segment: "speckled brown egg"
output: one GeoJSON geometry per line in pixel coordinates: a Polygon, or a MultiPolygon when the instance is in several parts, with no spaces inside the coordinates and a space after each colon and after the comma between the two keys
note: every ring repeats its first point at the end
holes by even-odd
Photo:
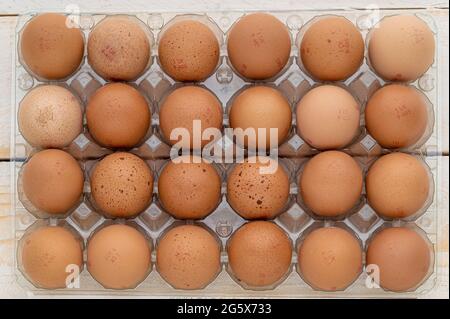
{"type": "Polygon", "coordinates": [[[338,86],[330,85],[321,85],[310,90],[299,102],[296,109],[297,123],[297,131],[302,138],[310,145],[320,150],[343,148],[353,141],[359,132],[360,118],[360,106],[353,96],[346,90],[338,86]]]}
{"type": "Polygon", "coordinates": [[[121,224],[113,224],[102,228],[94,233],[88,242],[87,249],[87,269],[94,279],[100,283],[103,287],[113,289],[129,289],[134,288],[146,278],[151,269],[151,247],[146,237],[139,231],[132,226],[121,224]]]}
{"type": "Polygon", "coordinates": [[[324,16],[314,21],[307,29],[302,38],[300,45],[301,60],[304,67],[311,76],[321,81],[339,81],[344,80],[354,74],[362,64],[364,56],[364,42],[361,34],[352,22],[344,17],[332,16],[324,16]]]}
{"type": "Polygon", "coordinates": [[[227,184],[227,200],[234,210],[245,219],[271,219],[282,213],[287,204],[289,197],[289,178],[281,163],[275,163],[274,161],[270,162],[277,165],[274,171],[267,173],[261,170],[264,168],[269,169],[268,158],[258,158],[252,157],[241,163],[237,164],[228,175],[227,184]]]}
{"type": "Polygon", "coordinates": [[[229,113],[230,126],[235,130],[236,141],[241,145],[254,150],[258,147],[258,149],[267,149],[275,147],[281,144],[287,139],[291,126],[292,116],[290,106],[287,100],[279,90],[268,86],[253,86],[244,90],[237,95],[233,101],[229,113]],[[251,129],[251,134],[246,135],[246,129],[251,129]],[[277,131],[271,132],[271,129],[276,129],[277,131]],[[240,132],[235,129],[244,130],[240,132]]]}
{"type": "Polygon", "coordinates": [[[264,13],[246,14],[234,24],[229,32],[227,40],[228,57],[235,70],[244,77],[253,80],[263,80],[271,78],[277,75],[286,65],[289,59],[291,47],[291,41],[289,32],[285,25],[274,16],[264,13]]]}
{"type": "Polygon", "coordinates": [[[220,102],[214,94],[205,88],[197,86],[183,86],[171,92],[164,100],[160,108],[159,118],[160,130],[165,140],[172,145],[176,143],[183,147],[195,149],[199,149],[215,139],[208,135],[205,129],[216,129],[219,134],[222,128],[223,112],[222,107],[220,102]],[[189,134],[186,138],[179,137],[175,129],[186,129],[189,134]],[[202,136],[194,135],[194,120],[198,121],[198,131],[202,136]],[[174,134],[171,138],[172,133],[174,134]]]}
{"type": "Polygon", "coordinates": [[[218,240],[207,230],[200,226],[194,225],[182,225],[172,228],[163,235],[158,242],[157,251],[157,261],[156,261],[158,273],[172,286],[177,289],[201,289],[205,287],[214,280],[221,269],[220,258],[220,246],[218,240]]]}
{"type": "Polygon", "coordinates": [[[201,219],[207,216],[215,209],[219,202],[221,197],[221,179],[217,171],[213,165],[204,161],[199,157],[183,156],[167,163],[160,174],[158,181],[158,192],[159,200],[166,211],[177,219],[201,219]]]}
{"type": "Polygon", "coordinates": [[[424,163],[415,157],[411,155],[403,153],[393,153],[380,157],[370,168],[366,177],[366,190],[369,203],[374,210],[381,216],[385,218],[392,219],[405,218],[413,215],[421,209],[426,203],[430,190],[430,182],[427,169],[424,163]]]}
{"type": "Polygon", "coordinates": [[[107,84],[96,91],[90,99],[86,111],[87,124],[89,132],[96,142],[103,146],[113,148],[131,148],[142,142],[149,128],[151,115],[149,107],[145,98],[138,90],[131,86],[123,83],[113,83],[107,84]]]}
{"type": "Polygon", "coordinates": [[[190,81],[194,82],[203,80],[211,75],[217,66],[219,59],[219,44],[216,35],[208,26],[201,22],[193,20],[184,20],[175,22],[162,31],[162,35],[159,40],[159,45],[158,50],[160,63],[163,70],[176,81],[190,81]]]}
{"type": "Polygon", "coordinates": [[[82,131],[82,107],[77,97],[67,89],[63,87],[55,85],[43,85],[35,88],[28,92],[19,105],[18,116],[18,121],[19,129],[24,138],[34,147],[43,148],[62,148],[68,146],[82,131]]]}
{"type": "Polygon", "coordinates": [[[427,105],[426,97],[419,91],[413,87],[403,85],[393,84],[383,87],[375,92],[366,105],[365,116],[366,127],[371,136],[383,147],[388,148],[402,148],[411,146],[418,142],[424,134],[427,127],[428,120],[427,105]]]}
{"type": "Polygon", "coordinates": [[[234,233],[227,243],[228,263],[229,269],[237,281],[248,287],[266,288],[270,289],[281,281],[286,276],[290,269],[292,253],[292,245],[290,240],[286,233],[278,226],[272,222],[264,221],[254,221],[243,225],[234,233]]]}
{"type": "Polygon", "coordinates": [[[22,62],[36,75],[41,78],[51,80],[56,80],[66,78],[77,70],[83,58],[84,48],[84,38],[82,33],[79,28],[71,27],[72,22],[65,15],[53,13],[38,14],[26,24],[20,36],[20,50],[22,62]]]}
{"type": "Polygon", "coordinates": [[[306,163],[300,176],[299,183],[301,198],[307,207],[311,209],[315,214],[325,217],[336,217],[344,215],[350,211],[358,202],[362,193],[363,179],[362,170],[356,161],[350,156],[345,153],[337,151],[327,151],[318,154],[312,158],[306,163]]]}
{"type": "Polygon", "coordinates": [[[153,174],[147,163],[137,156],[133,154],[124,152],[116,152],[105,157],[96,164],[90,177],[91,189],[91,194],[97,208],[106,215],[112,217],[132,217],[144,211],[152,202],[153,184],[153,174]]]}
{"type": "Polygon", "coordinates": [[[78,162],[69,154],[63,151],[54,149],[47,149],[34,154],[28,162],[26,162],[22,170],[22,187],[27,199],[38,209],[46,213],[53,214],[64,214],[78,204],[82,197],[84,180],[83,172],[78,162]]]}
{"type": "Polygon", "coordinates": [[[78,238],[68,229],[60,226],[41,226],[23,235],[25,236],[20,240],[21,254],[21,259],[20,261],[26,276],[33,284],[41,288],[50,289],[67,288],[66,279],[69,284],[77,277],[75,271],[81,272],[83,268],[82,241],[78,238]]]}
{"type": "Polygon", "coordinates": [[[384,79],[390,81],[400,81],[405,82],[414,81],[427,71],[434,61],[435,49],[435,42],[433,33],[425,22],[416,16],[412,15],[396,15],[383,18],[369,33],[369,44],[368,46],[369,58],[371,65],[378,75],[384,79]]]}
{"type": "Polygon", "coordinates": [[[298,270],[304,280],[314,289],[326,291],[336,291],[343,290],[353,283],[362,271],[362,248],[360,243],[356,237],[348,231],[338,227],[324,227],[315,229],[305,237],[299,246],[298,253],[298,270]]]}
{"type": "Polygon", "coordinates": [[[98,23],[90,33],[88,41],[88,61],[94,71],[107,80],[126,81],[134,80],[143,73],[150,61],[150,36],[141,21],[133,17],[122,15],[114,15],[105,18],[98,23]]]}
{"type": "Polygon", "coordinates": [[[377,275],[379,275],[379,285],[384,289],[397,292],[406,291],[414,289],[425,280],[432,265],[432,247],[430,242],[426,240],[414,230],[404,227],[392,227],[381,230],[374,235],[369,242],[366,255],[366,267],[370,265],[378,267],[377,275]]]}

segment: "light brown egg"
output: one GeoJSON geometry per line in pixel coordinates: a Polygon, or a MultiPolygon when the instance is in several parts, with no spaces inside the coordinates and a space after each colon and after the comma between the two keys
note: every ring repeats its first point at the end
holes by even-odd
{"type": "Polygon", "coordinates": [[[33,155],[29,161],[25,163],[22,172],[22,184],[23,190],[28,200],[38,209],[50,214],[64,214],[78,204],[82,197],[84,180],[83,172],[78,162],[69,154],[63,151],[54,149],[47,149],[39,152],[33,155]]]}
{"type": "Polygon", "coordinates": [[[326,227],[316,229],[307,235],[299,246],[298,255],[298,269],[303,279],[314,289],[328,291],[336,291],[343,290],[353,283],[362,271],[362,248],[357,238],[349,232],[339,227],[326,227]]]}
{"type": "Polygon", "coordinates": [[[83,268],[82,241],[66,228],[59,226],[42,226],[28,233],[20,240],[21,244],[21,262],[26,276],[33,284],[41,288],[51,289],[66,288],[66,280],[70,283],[70,276],[76,275],[72,272],[77,270],[81,272],[83,268]]]}
{"type": "Polygon", "coordinates": [[[413,289],[423,282],[429,271],[432,261],[432,257],[431,244],[421,237],[418,233],[411,229],[403,227],[398,227],[394,228],[386,228],[375,234],[370,241],[367,249],[366,258],[366,266],[373,265],[378,267],[379,281],[379,285],[383,288],[387,290],[399,292],[413,289]]]}
{"type": "Polygon", "coordinates": [[[185,20],[174,23],[164,30],[160,39],[158,50],[160,63],[163,70],[176,81],[200,81],[205,79],[213,73],[219,61],[219,44],[216,36],[208,26],[198,21],[192,20],[185,20]]]}
{"type": "Polygon", "coordinates": [[[146,278],[151,269],[151,247],[146,237],[138,230],[128,225],[118,224],[112,224],[101,229],[95,232],[88,242],[87,249],[87,269],[94,279],[106,288],[115,289],[129,289],[134,288],[146,278]]]}
{"type": "Polygon", "coordinates": [[[274,172],[266,173],[261,171],[261,168],[268,168],[269,164],[267,162],[268,158],[258,158],[252,157],[236,165],[229,174],[227,181],[227,200],[234,210],[245,219],[271,219],[282,213],[288,202],[289,196],[289,178],[285,170],[280,163],[271,163],[279,165],[274,172]]]}
{"type": "Polygon", "coordinates": [[[157,269],[159,274],[172,286],[177,289],[201,289],[205,287],[214,280],[221,269],[220,258],[220,246],[217,240],[212,234],[202,227],[194,225],[182,225],[173,228],[166,232],[158,242],[157,251],[157,269]]]}
{"type": "Polygon", "coordinates": [[[82,131],[82,107],[77,97],[65,88],[55,85],[43,85],[35,88],[28,92],[19,105],[18,116],[18,121],[19,129],[24,138],[34,147],[43,148],[62,148],[68,146],[82,131]]]}
{"type": "Polygon", "coordinates": [[[330,85],[321,85],[309,91],[299,102],[296,109],[297,123],[297,131],[304,140],[310,145],[320,150],[333,149],[339,149],[344,147],[351,143],[358,134],[360,122],[360,106],[353,96],[347,91],[341,87],[330,85]]]}
{"type": "Polygon", "coordinates": [[[143,73],[149,63],[150,57],[150,36],[141,24],[141,22],[135,18],[124,15],[114,15],[105,18],[98,23],[90,33],[88,41],[88,61],[94,71],[106,80],[125,81],[133,80],[143,73]]]}
{"type": "Polygon", "coordinates": [[[344,80],[354,74],[362,64],[364,56],[364,42],[361,34],[352,22],[344,17],[332,16],[327,16],[319,19],[311,24],[303,36],[300,46],[300,52],[303,65],[311,76],[321,81],[339,81],[344,80]]]}
{"type": "Polygon", "coordinates": [[[392,219],[405,218],[413,215],[423,207],[430,191],[430,184],[427,170],[424,163],[411,155],[403,153],[393,153],[380,157],[370,168],[366,177],[366,186],[367,198],[370,205],[379,215],[385,218],[392,219]]]}
{"type": "Polygon", "coordinates": [[[344,215],[350,211],[358,202],[362,193],[363,179],[362,170],[356,161],[350,156],[345,153],[337,151],[326,151],[314,156],[305,165],[300,177],[299,184],[301,197],[306,206],[310,208],[315,214],[325,217],[335,217],[344,215]]]}
{"type": "Polygon", "coordinates": [[[106,215],[112,217],[120,217],[125,218],[132,217],[144,211],[152,203],[153,183],[153,174],[146,162],[134,154],[123,152],[116,152],[105,157],[96,164],[90,177],[91,189],[91,194],[96,206],[106,215]]]}
{"type": "Polygon", "coordinates": [[[428,119],[426,98],[422,93],[413,87],[403,85],[391,84],[383,87],[375,92],[375,94],[368,101],[365,112],[365,121],[366,127],[371,136],[383,147],[388,148],[402,148],[414,145],[424,135],[427,125],[428,119]]]}
{"type": "Polygon", "coordinates": [[[107,84],[96,91],[89,101],[86,112],[87,124],[90,133],[97,143],[105,147],[118,148],[131,148],[142,142],[149,128],[151,115],[149,107],[146,100],[137,89],[129,85],[122,83],[107,84]]]}
{"type": "Polygon", "coordinates": [[[169,161],[164,167],[158,179],[158,194],[159,200],[165,210],[174,217],[178,219],[202,219],[211,213],[217,206],[221,197],[221,179],[217,171],[212,164],[207,163],[199,157],[184,156],[177,159],[178,162],[169,161]]]}
{"type": "Polygon", "coordinates": [[[234,24],[229,32],[227,40],[228,57],[235,70],[244,77],[253,80],[263,80],[271,78],[277,75],[285,66],[289,59],[291,47],[291,42],[290,35],[285,25],[274,16],[264,13],[246,14],[234,24]]]}
{"type": "Polygon", "coordinates": [[[383,18],[370,32],[368,50],[369,48],[369,57],[371,65],[379,76],[388,81],[402,81],[406,82],[415,80],[425,73],[433,63],[435,52],[435,42],[433,33],[425,22],[421,19],[413,15],[397,15],[383,18]]]}
{"type": "Polygon", "coordinates": [[[221,132],[222,127],[223,113],[221,104],[215,95],[207,89],[196,86],[183,86],[171,92],[164,100],[161,106],[159,116],[159,121],[161,132],[165,140],[172,145],[179,142],[182,147],[197,149],[204,146],[213,140],[214,138],[210,136],[206,136],[205,130],[209,128],[215,128],[221,132]],[[189,138],[184,138],[177,136],[171,137],[172,130],[179,128],[186,129],[189,133],[189,138]],[[200,121],[201,128],[199,132],[202,136],[195,135],[194,140],[194,120],[200,121]],[[205,138],[203,140],[203,134],[205,134],[205,138]]]}
{"type": "Polygon", "coordinates": [[[242,283],[249,287],[265,287],[270,288],[279,283],[287,274],[291,266],[292,246],[290,239],[282,229],[274,223],[266,221],[254,221],[246,224],[239,228],[232,236],[227,243],[228,261],[228,266],[237,281],[242,283]]]}
{"type": "Polygon", "coordinates": [[[84,38],[82,33],[79,28],[71,27],[69,28],[66,23],[68,16],[54,13],[40,14],[30,20],[25,26],[20,36],[20,50],[22,61],[33,73],[39,77],[50,80],[57,80],[67,77],[76,71],[82,61],[84,52],[84,38]]]}
{"type": "Polygon", "coordinates": [[[234,129],[241,129],[245,132],[235,132],[236,139],[239,144],[249,148],[255,149],[260,143],[263,144],[259,149],[267,149],[275,147],[281,144],[287,139],[291,126],[292,116],[290,106],[286,98],[276,89],[266,86],[252,86],[241,92],[233,101],[229,114],[230,126],[234,129]],[[245,135],[246,129],[251,129],[254,134],[245,135]],[[277,134],[270,132],[271,128],[279,130],[277,134]],[[273,134],[274,143],[271,143],[271,137],[273,134]],[[261,133],[259,129],[263,130],[261,133]]]}

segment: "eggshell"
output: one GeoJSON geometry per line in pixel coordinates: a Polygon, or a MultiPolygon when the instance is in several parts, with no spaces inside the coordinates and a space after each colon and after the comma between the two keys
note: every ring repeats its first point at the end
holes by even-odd
{"type": "Polygon", "coordinates": [[[25,163],[22,172],[22,185],[24,193],[29,201],[38,209],[50,214],[64,214],[76,205],[82,199],[84,179],[83,172],[78,162],[69,154],[63,151],[54,149],[47,149],[34,154],[29,161],[25,163]]]}
{"type": "Polygon", "coordinates": [[[179,142],[179,145],[186,148],[196,148],[203,147],[214,139],[207,135],[203,140],[203,135],[206,129],[211,128],[215,128],[221,132],[222,127],[223,113],[221,104],[215,95],[207,89],[196,86],[183,86],[171,92],[164,100],[160,108],[159,118],[160,130],[165,140],[172,145],[179,142]],[[177,136],[171,137],[172,130],[180,128],[186,129],[189,134],[189,138],[183,139],[177,136]],[[200,128],[199,132],[202,136],[195,135],[194,140],[194,120],[200,121],[200,128]]]}
{"type": "Polygon", "coordinates": [[[66,228],[59,226],[42,226],[25,235],[21,240],[22,245],[21,248],[21,262],[25,273],[32,283],[41,288],[51,289],[66,288],[66,279],[70,282],[70,276],[74,275],[72,267],[78,267],[78,271],[81,272],[83,268],[82,242],[77,238],[66,228]]]}
{"type": "Polygon", "coordinates": [[[158,48],[160,64],[164,71],[176,81],[201,81],[208,77],[214,72],[219,60],[219,43],[213,31],[206,25],[198,21],[192,20],[185,20],[174,23],[164,30],[160,39],[158,48]]]}
{"type": "Polygon", "coordinates": [[[356,161],[350,156],[345,153],[337,151],[326,151],[316,155],[306,163],[299,181],[300,193],[305,204],[308,207],[317,215],[325,217],[336,217],[344,215],[350,211],[358,202],[362,193],[363,179],[362,170],[356,161]]]}
{"type": "Polygon", "coordinates": [[[398,227],[394,228],[386,228],[375,234],[369,243],[366,255],[366,265],[372,265],[378,267],[377,275],[379,275],[379,285],[386,290],[400,292],[414,289],[425,279],[429,271],[432,261],[430,243],[425,241],[418,233],[411,229],[403,227],[398,227]]]}
{"type": "Polygon", "coordinates": [[[158,242],[157,251],[157,265],[158,273],[171,285],[177,289],[200,289],[205,287],[214,280],[217,275],[221,270],[220,257],[220,247],[218,242],[214,236],[202,227],[194,225],[182,225],[173,228],[166,232],[158,242]]]}
{"type": "Polygon", "coordinates": [[[121,217],[123,218],[132,217],[144,211],[152,202],[153,184],[153,173],[147,164],[140,158],[134,154],[123,152],[116,152],[105,157],[97,163],[92,172],[90,180],[91,186],[91,194],[96,206],[106,215],[112,217],[121,217]]]}
{"type": "Polygon", "coordinates": [[[270,128],[278,129],[278,134],[275,134],[274,139],[280,145],[287,139],[291,126],[292,116],[290,106],[286,98],[276,89],[266,86],[253,86],[244,90],[233,100],[229,115],[230,127],[237,129],[239,128],[243,130],[250,129],[254,131],[254,136],[250,135],[246,136],[244,132],[234,132],[238,143],[247,147],[253,148],[260,146],[259,149],[267,149],[277,146],[270,143],[271,135],[270,128]],[[263,129],[265,134],[260,134],[259,129],[263,129]],[[261,143],[266,143],[263,145],[259,145],[261,143]]]}
{"type": "Polygon", "coordinates": [[[210,164],[205,162],[199,157],[192,158],[184,156],[178,159],[180,162],[169,161],[164,167],[158,179],[158,194],[159,200],[166,211],[177,219],[202,219],[211,213],[217,206],[221,198],[221,179],[216,169],[210,164]]]}
{"type": "Polygon", "coordinates": [[[36,87],[27,93],[19,105],[18,116],[18,121],[19,129],[24,138],[34,147],[45,148],[62,148],[68,146],[82,131],[82,108],[78,99],[68,90],[60,86],[54,85],[42,85],[36,87]]]}
{"type": "Polygon", "coordinates": [[[151,247],[144,235],[134,228],[130,226],[121,224],[114,224],[105,227],[94,233],[88,242],[87,251],[87,268],[89,272],[100,284],[106,288],[115,289],[127,289],[134,288],[146,278],[151,269],[151,247]]]}
{"type": "Polygon", "coordinates": [[[311,76],[321,81],[339,81],[344,80],[354,74],[362,64],[364,56],[364,42],[361,34],[352,22],[343,17],[333,16],[329,16],[320,18],[309,26],[302,39],[300,46],[300,54],[303,65],[311,76]]]}
{"type": "Polygon", "coordinates": [[[343,229],[338,227],[325,227],[316,229],[307,235],[299,247],[298,254],[298,263],[299,271],[303,279],[316,290],[331,291],[343,290],[353,283],[362,271],[362,249],[360,244],[355,236],[343,229]]]}
{"type": "Polygon", "coordinates": [[[378,214],[384,218],[392,219],[405,218],[413,215],[421,209],[426,202],[430,189],[430,184],[427,170],[422,162],[413,156],[405,153],[392,153],[381,157],[370,167],[366,179],[366,189],[368,201],[371,206],[378,214]]]}
{"type": "Polygon", "coordinates": [[[118,148],[130,148],[142,142],[149,128],[151,115],[149,107],[145,99],[138,90],[129,85],[120,83],[107,84],[96,91],[89,101],[86,112],[87,124],[90,133],[97,143],[105,147],[118,148]]]}
{"type": "Polygon", "coordinates": [[[245,219],[271,219],[282,213],[287,204],[289,197],[289,178],[285,170],[279,162],[275,171],[267,174],[260,169],[268,166],[267,162],[268,158],[257,158],[253,157],[236,165],[228,175],[227,184],[227,200],[234,210],[245,219]]]}
{"type": "Polygon", "coordinates": [[[265,13],[246,14],[234,24],[229,32],[227,40],[228,57],[235,70],[244,77],[253,80],[263,80],[271,78],[277,75],[285,66],[289,59],[291,47],[291,42],[290,35],[286,27],[283,23],[273,16],[265,13]]]}
{"type": "Polygon", "coordinates": [[[320,150],[335,149],[339,149],[345,147],[353,141],[359,132],[360,119],[360,106],[353,96],[343,88],[331,85],[321,85],[310,90],[299,102],[296,109],[297,123],[297,131],[304,140],[310,145],[320,150]]]}
{"type": "Polygon", "coordinates": [[[291,265],[292,249],[292,245],[290,240],[286,233],[278,226],[272,222],[264,221],[255,221],[242,225],[232,236],[228,242],[227,249],[229,266],[234,277],[239,281],[250,287],[265,287],[270,288],[281,280],[288,272],[291,265]]]}
{"type": "Polygon", "coordinates": [[[366,105],[365,116],[366,127],[371,136],[383,147],[388,148],[402,148],[414,145],[424,134],[427,127],[428,117],[426,99],[422,93],[416,89],[412,87],[402,85],[392,84],[383,87],[375,92],[366,105]]]}
{"type": "Polygon", "coordinates": [[[434,62],[435,48],[435,42],[433,33],[425,22],[421,19],[413,15],[397,15],[383,18],[370,32],[368,49],[370,62],[375,71],[384,79],[390,81],[401,81],[406,82],[415,80],[425,73],[434,62]]]}
{"type": "Polygon", "coordinates": [[[84,39],[80,28],[70,27],[66,24],[68,17],[62,14],[50,13],[46,13],[37,15],[26,24],[20,36],[20,50],[23,63],[35,74],[39,77],[50,80],[56,80],[65,78],[75,72],[79,66],[83,58],[84,48],[84,39]]]}
{"type": "Polygon", "coordinates": [[[136,18],[124,15],[114,15],[105,18],[98,23],[90,33],[88,41],[88,61],[94,71],[107,80],[121,81],[119,80],[128,81],[133,80],[143,73],[150,61],[150,42],[148,33],[136,18]]]}

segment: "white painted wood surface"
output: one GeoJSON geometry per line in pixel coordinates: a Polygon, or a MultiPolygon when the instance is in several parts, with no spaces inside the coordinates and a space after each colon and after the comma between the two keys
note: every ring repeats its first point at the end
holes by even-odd
{"type": "MultiPolygon", "coordinates": [[[[438,38],[439,76],[438,90],[441,94],[440,105],[436,106],[439,113],[437,127],[439,138],[439,151],[448,155],[449,145],[448,137],[449,133],[448,110],[449,106],[448,87],[449,35],[448,31],[449,23],[448,1],[401,0],[344,0],[338,1],[320,0],[314,1],[290,0],[261,0],[257,1],[237,0],[141,0],[130,1],[96,0],[69,1],[62,0],[10,0],[1,0],[0,5],[0,42],[3,47],[0,53],[0,159],[6,160],[10,159],[11,122],[12,97],[12,76],[15,26],[18,14],[34,11],[64,11],[68,4],[77,4],[82,12],[128,12],[153,11],[157,12],[168,11],[188,11],[195,7],[199,11],[240,10],[286,10],[335,9],[356,8],[363,9],[375,4],[381,8],[443,8],[436,20],[439,34],[438,38]]],[[[26,292],[17,285],[14,276],[14,242],[13,219],[14,213],[11,209],[11,182],[12,162],[0,162],[0,298],[17,297],[27,297],[26,292]]],[[[438,287],[425,297],[435,297],[448,298],[449,294],[448,234],[449,230],[448,212],[449,208],[448,186],[449,156],[443,156],[439,159],[439,170],[441,174],[437,179],[437,190],[441,195],[438,205],[441,226],[439,232],[443,235],[437,245],[438,250],[437,261],[439,269],[438,287]]]]}

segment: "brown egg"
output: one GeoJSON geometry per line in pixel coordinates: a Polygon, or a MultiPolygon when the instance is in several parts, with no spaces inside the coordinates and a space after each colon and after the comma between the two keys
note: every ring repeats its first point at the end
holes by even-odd
{"type": "Polygon", "coordinates": [[[149,107],[145,99],[138,90],[131,86],[123,83],[113,83],[107,84],[96,91],[89,101],[86,112],[87,124],[90,133],[97,143],[105,147],[118,148],[131,148],[142,142],[149,128],[151,115],[149,107]]]}
{"type": "Polygon", "coordinates": [[[220,247],[217,239],[208,231],[200,226],[192,225],[182,225],[173,228],[166,232],[158,242],[157,251],[157,265],[158,273],[172,286],[177,289],[200,289],[205,287],[214,280],[221,269],[220,258],[220,247]]]}
{"type": "Polygon", "coordinates": [[[287,139],[291,126],[292,116],[290,106],[286,98],[276,89],[266,86],[252,86],[241,92],[233,101],[229,114],[230,126],[234,129],[252,129],[253,135],[245,135],[245,132],[235,132],[236,139],[239,144],[249,148],[255,149],[260,143],[264,144],[258,149],[266,149],[275,147],[281,144],[287,139]],[[270,132],[270,128],[278,130],[278,134],[270,132]],[[272,133],[275,144],[271,143],[271,139],[272,133]],[[261,133],[259,129],[263,130],[261,133]]]}
{"type": "Polygon", "coordinates": [[[310,208],[315,214],[325,217],[336,217],[344,215],[350,211],[358,202],[362,193],[363,179],[362,170],[356,161],[350,156],[345,153],[337,151],[326,151],[315,156],[306,163],[300,177],[299,184],[301,197],[306,206],[310,208]]]}
{"type": "Polygon", "coordinates": [[[220,52],[219,51],[219,44],[216,36],[208,26],[198,21],[192,20],[184,20],[172,24],[163,32],[159,42],[158,50],[160,63],[163,70],[176,81],[200,81],[205,79],[211,75],[218,64],[220,52]]]}
{"type": "Polygon", "coordinates": [[[371,65],[379,76],[388,81],[414,81],[427,71],[434,61],[435,49],[435,42],[433,33],[425,22],[421,19],[413,15],[397,15],[383,18],[369,33],[369,57],[371,65]]]}
{"type": "Polygon", "coordinates": [[[368,101],[365,112],[365,117],[366,127],[371,136],[374,137],[381,146],[387,148],[402,148],[414,145],[424,135],[427,125],[428,119],[426,98],[422,93],[413,87],[401,85],[393,84],[385,86],[377,91],[368,101]]]}
{"type": "Polygon", "coordinates": [[[227,42],[228,57],[235,70],[244,77],[253,80],[263,80],[271,78],[277,75],[286,65],[289,59],[291,48],[291,42],[290,35],[285,25],[275,17],[271,15],[263,13],[246,14],[234,24],[229,32],[227,42]]]}
{"type": "Polygon", "coordinates": [[[107,80],[126,81],[134,80],[143,73],[150,61],[150,36],[140,21],[136,18],[124,15],[114,15],[105,18],[98,23],[91,32],[88,41],[88,61],[94,71],[107,80]]]}
{"type": "Polygon", "coordinates": [[[304,35],[300,44],[300,48],[301,58],[303,65],[311,76],[321,81],[338,81],[345,80],[356,72],[362,64],[364,56],[364,42],[361,34],[352,22],[344,17],[334,16],[326,16],[317,20],[310,25],[304,35]]]}
{"type": "Polygon", "coordinates": [[[91,188],[91,194],[97,208],[106,215],[112,217],[120,217],[125,218],[132,217],[144,211],[152,202],[153,184],[153,173],[147,164],[140,158],[134,154],[123,152],[117,152],[107,156],[100,160],[94,168],[90,178],[91,188]]]}
{"type": "Polygon", "coordinates": [[[320,150],[333,149],[339,149],[344,147],[351,143],[358,134],[360,122],[360,106],[353,96],[347,91],[341,87],[330,85],[321,85],[310,90],[299,102],[296,109],[297,123],[297,131],[304,140],[310,145],[320,150]]]}
{"type": "Polygon", "coordinates": [[[82,107],[77,97],[68,90],[63,87],[55,85],[42,85],[36,87],[27,93],[19,105],[18,116],[18,121],[19,129],[24,138],[34,147],[43,148],[62,148],[68,146],[82,131],[82,107]]]}
{"type": "Polygon", "coordinates": [[[298,270],[304,280],[312,287],[317,290],[332,291],[344,290],[355,281],[362,271],[362,248],[357,238],[349,232],[339,227],[326,227],[316,229],[307,235],[299,246],[298,255],[298,270]]]}
{"type": "Polygon", "coordinates": [[[227,200],[234,210],[245,219],[271,219],[282,213],[288,203],[290,186],[289,182],[289,178],[285,170],[280,163],[271,163],[279,165],[274,172],[266,173],[261,171],[261,168],[268,167],[268,162],[269,158],[258,158],[252,157],[241,163],[236,165],[229,174],[227,182],[227,200]]]}
{"type": "Polygon", "coordinates": [[[182,147],[198,149],[204,146],[215,138],[206,135],[204,140],[202,135],[194,138],[194,120],[200,121],[201,128],[198,132],[203,135],[206,129],[211,128],[215,128],[220,131],[222,128],[223,112],[221,104],[215,95],[207,89],[196,86],[183,86],[171,92],[164,100],[160,110],[159,121],[161,132],[165,140],[172,145],[179,142],[182,147]],[[184,139],[178,136],[171,137],[172,131],[178,128],[186,129],[189,133],[189,138],[184,139]]]}
{"type": "Polygon", "coordinates": [[[129,289],[134,288],[146,278],[151,269],[151,247],[146,237],[139,231],[133,227],[121,224],[113,224],[103,228],[95,232],[88,242],[87,251],[87,269],[94,279],[106,288],[115,289],[129,289]]]}
{"type": "Polygon", "coordinates": [[[411,229],[403,227],[398,227],[394,228],[386,228],[375,234],[371,239],[368,246],[366,256],[366,267],[369,265],[374,265],[378,267],[379,281],[379,285],[386,290],[400,292],[414,289],[423,282],[429,272],[432,261],[432,257],[431,244],[427,241],[415,231],[411,229]]]}
{"type": "Polygon", "coordinates": [[[425,168],[425,164],[413,156],[403,153],[393,153],[380,157],[370,168],[366,177],[366,186],[367,198],[370,205],[379,215],[385,218],[392,219],[405,218],[413,215],[421,209],[425,204],[430,191],[430,185],[427,168],[425,168]]]}
{"type": "Polygon", "coordinates": [[[249,287],[264,287],[271,288],[282,280],[287,274],[291,266],[292,246],[290,239],[282,229],[274,223],[266,221],[254,221],[246,224],[239,228],[232,236],[227,243],[228,261],[228,266],[237,281],[244,284],[249,287]]]}
{"type": "Polygon", "coordinates": [[[84,50],[84,38],[82,33],[79,28],[70,27],[65,23],[69,18],[65,15],[53,13],[40,14],[30,20],[25,26],[20,36],[20,50],[22,61],[34,74],[41,78],[52,80],[62,79],[69,76],[77,70],[83,58],[84,50]]]}
{"type": "Polygon", "coordinates": [[[66,228],[59,226],[42,226],[28,233],[20,240],[21,244],[21,261],[26,277],[35,285],[41,288],[51,289],[66,288],[66,281],[71,284],[71,277],[76,275],[73,271],[77,270],[81,272],[83,268],[82,241],[66,228]]]}
{"type": "Polygon", "coordinates": [[[47,149],[34,154],[29,161],[25,163],[22,172],[22,184],[23,190],[28,200],[38,209],[50,214],[64,214],[78,204],[82,197],[84,180],[83,172],[78,162],[69,154],[63,151],[54,149],[47,149]]]}
{"type": "Polygon", "coordinates": [[[221,198],[221,179],[216,169],[210,164],[204,161],[199,157],[182,156],[176,160],[181,162],[169,161],[164,167],[159,177],[158,184],[158,192],[159,200],[166,211],[174,217],[178,219],[202,219],[211,213],[217,206],[221,198]]]}

